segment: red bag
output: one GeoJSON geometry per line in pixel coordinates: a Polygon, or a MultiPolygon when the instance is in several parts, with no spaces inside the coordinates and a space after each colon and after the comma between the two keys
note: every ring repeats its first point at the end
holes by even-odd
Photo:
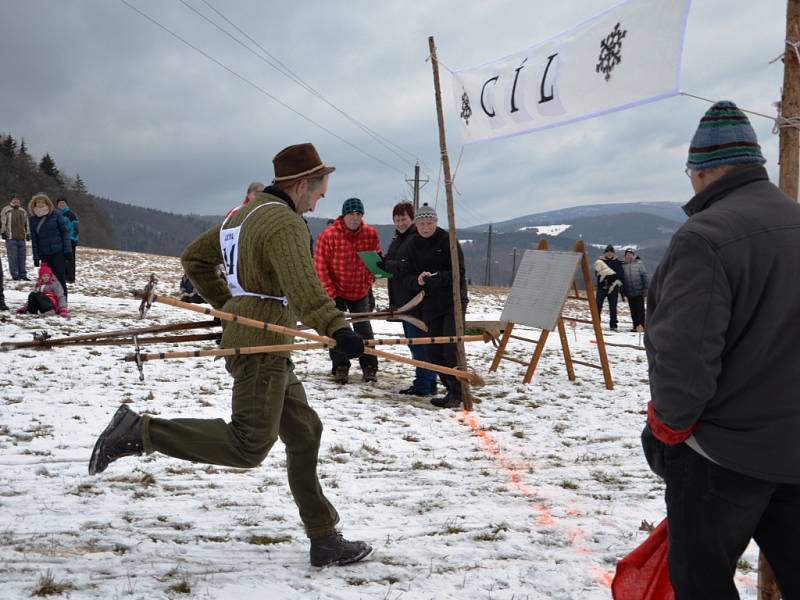
{"type": "Polygon", "coordinates": [[[651,533],[646,540],[618,563],[612,585],[612,596],[614,600],[674,600],[675,596],[670,582],[667,563],[668,543],[667,519],[665,518],[651,533]]]}

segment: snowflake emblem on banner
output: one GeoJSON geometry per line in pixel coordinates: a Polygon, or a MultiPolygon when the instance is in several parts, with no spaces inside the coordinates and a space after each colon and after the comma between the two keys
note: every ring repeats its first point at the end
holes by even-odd
{"type": "Polygon", "coordinates": [[[469,119],[472,115],[472,111],[469,99],[469,97],[464,89],[462,88],[463,93],[461,99],[461,110],[460,117],[464,120],[467,125],[469,124],[469,119]]]}
{"type": "Polygon", "coordinates": [[[610,81],[611,73],[615,66],[621,63],[622,39],[627,35],[627,30],[620,30],[620,23],[617,23],[611,33],[600,42],[601,50],[596,68],[596,73],[603,73],[606,81],[610,81]]]}

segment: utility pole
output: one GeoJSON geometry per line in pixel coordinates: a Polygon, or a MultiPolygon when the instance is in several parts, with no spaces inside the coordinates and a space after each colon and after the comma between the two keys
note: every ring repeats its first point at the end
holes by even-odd
{"type": "Polygon", "coordinates": [[[430,181],[427,178],[423,180],[420,179],[420,165],[418,160],[415,165],[415,172],[413,180],[406,178],[406,183],[412,184],[413,196],[413,205],[415,213],[419,207],[419,193],[421,188],[430,181]]]}
{"type": "MultiPolygon", "coordinates": [[[[433,36],[429,36],[429,49],[433,73],[435,97],[437,113],[441,157],[447,203],[448,225],[452,278],[452,285],[455,327],[456,336],[464,336],[464,316],[461,298],[460,265],[458,251],[458,243],[454,210],[454,205],[449,157],[447,152],[443,113],[437,56],[435,42],[433,36]]],[[[463,402],[465,410],[472,411],[472,400],[469,386],[465,381],[461,380],[463,402]]],[[[464,345],[462,341],[456,344],[458,367],[466,370],[467,366],[464,345]]]]}
{"type": "MultiPolygon", "coordinates": [[[[796,45],[800,43],[800,0],[788,0],[787,5],[784,63],[784,75],[780,114],[786,120],[779,123],[780,131],[779,186],[783,192],[797,201],[800,172],[800,128],[790,123],[800,119],[800,61],[798,55],[800,51],[796,45]]],[[[763,553],[759,551],[758,588],[758,600],[780,600],[781,596],[774,574],[763,553]]]]}
{"type": "Polygon", "coordinates": [[[516,271],[517,247],[513,247],[512,267],[511,276],[511,281],[510,285],[513,286],[513,282],[515,277],[516,271]]]}
{"type": "Polygon", "coordinates": [[[485,267],[484,280],[484,286],[491,286],[491,278],[492,256],[492,224],[490,224],[488,232],[487,251],[485,267]]]}

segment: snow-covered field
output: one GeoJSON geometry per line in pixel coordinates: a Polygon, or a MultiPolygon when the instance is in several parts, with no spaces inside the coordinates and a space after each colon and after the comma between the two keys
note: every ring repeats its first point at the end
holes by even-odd
{"type": "MultiPolygon", "coordinates": [[[[410,382],[411,368],[383,361],[377,384],[362,384],[357,367],[351,372],[357,381],[342,388],[331,381],[326,351],[297,353],[294,359],[310,400],[325,423],[319,469],[325,491],[340,512],[345,536],[369,540],[376,549],[367,561],[346,567],[312,568],[308,562],[308,546],[286,483],[284,454],[279,441],[261,467],[245,470],[189,463],[157,455],[119,460],[100,476],[88,476],[87,463],[95,439],[122,401],[139,411],[167,417],[228,417],[231,382],[221,360],[197,359],[147,362],[142,383],[133,364],[120,361],[130,347],[82,347],[0,352],[0,598],[28,598],[51,581],[61,597],[76,599],[176,598],[247,599],[539,599],[609,599],[609,584],[616,562],[644,539],[643,522],[656,523],[664,517],[663,485],[648,469],[638,444],[648,396],[646,359],[641,349],[609,346],[615,390],[606,391],[599,371],[576,365],[577,381],[568,382],[556,335],[551,337],[532,384],[521,385],[524,367],[506,360],[495,374],[488,373],[494,348],[481,344],[468,344],[468,363],[486,377],[487,386],[474,390],[480,401],[472,414],[432,408],[428,400],[397,395],[410,382]]],[[[157,303],[141,322],[129,290],[142,287],[151,271],[159,275],[161,294],[175,291],[181,270],[175,258],[80,248],[78,283],[70,288],[70,318],[21,316],[0,312],[0,341],[27,340],[35,330],[65,335],[205,318],[157,303]]],[[[505,296],[494,291],[471,290],[470,318],[498,319],[505,296]]],[[[575,359],[598,362],[589,327],[581,324],[567,333],[575,359]]],[[[755,598],[756,547],[752,544],[741,561],[737,581],[743,597],[755,598]]],[[[29,286],[6,279],[6,300],[14,308],[24,301],[29,286]]],[[[607,341],[638,346],[638,333],[614,333],[607,341]]],[[[511,354],[528,360],[534,346],[512,341],[511,354]]],[[[398,333],[396,324],[378,323],[378,332],[398,333]]],[[[620,328],[630,323],[627,311],[621,311],[620,328]]],[[[387,304],[383,288],[378,290],[379,306],[387,304]]]]}

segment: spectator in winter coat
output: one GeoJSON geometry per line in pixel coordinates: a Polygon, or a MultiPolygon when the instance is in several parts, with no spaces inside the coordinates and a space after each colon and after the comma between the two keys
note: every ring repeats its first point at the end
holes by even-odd
{"type": "Polygon", "coordinates": [[[68,317],[67,300],[63,288],[46,262],[40,262],[39,275],[33,289],[29,294],[27,304],[16,310],[17,314],[41,314],[45,316],[57,314],[63,317],[68,317]]]}
{"type": "Polygon", "coordinates": [[[57,201],[57,208],[62,214],[69,229],[71,245],[71,259],[67,259],[65,263],[65,278],[68,283],[74,283],[76,271],[76,249],[79,239],[79,220],[77,215],[69,207],[65,197],[59,197],[57,201]]]}
{"type": "Polygon", "coordinates": [[[31,215],[29,223],[30,227],[34,264],[37,268],[42,260],[47,263],[62,286],[65,296],[68,295],[65,272],[67,258],[71,259],[72,247],[68,227],[64,218],[60,211],[55,210],[50,198],[45,193],[37,193],[29,203],[28,210],[31,215]]]}
{"type": "Polygon", "coordinates": [[[643,261],[636,254],[635,249],[629,248],[625,250],[623,266],[624,282],[624,288],[630,309],[632,321],[632,331],[644,332],[645,318],[645,297],[647,293],[649,282],[649,276],[643,261]]]}
{"type": "MultiPolygon", "coordinates": [[[[390,306],[395,308],[404,305],[413,298],[415,294],[407,289],[403,284],[402,278],[406,273],[408,262],[406,254],[408,243],[416,234],[416,227],[414,223],[414,206],[408,202],[400,202],[393,207],[393,219],[396,230],[389,248],[384,257],[384,270],[393,274],[393,278],[388,280],[388,290],[390,306]]],[[[400,391],[401,394],[424,396],[436,395],[436,373],[427,369],[416,367],[415,378],[411,386],[400,391]]],[[[429,362],[427,345],[410,345],[409,349],[414,359],[429,362]]],[[[421,337],[427,334],[412,324],[402,321],[405,338],[421,337]]]]}
{"type": "MultiPolygon", "coordinates": [[[[450,257],[449,234],[437,226],[438,218],[434,208],[424,203],[417,211],[415,221],[417,232],[402,248],[408,264],[403,281],[404,287],[411,293],[425,292],[421,313],[422,318],[428,327],[428,336],[455,336],[454,308],[452,286],[452,265],[450,257]]],[[[459,408],[463,400],[461,384],[456,377],[440,373],[439,377],[447,391],[446,396],[431,399],[431,404],[441,408],[459,408]]],[[[457,366],[456,344],[433,344],[428,346],[428,355],[432,363],[449,367],[457,366]]],[[[465,313],[468,300],[463,255],[459,244],[458,253],[462,308],[465,313]]]]}
{"type": "Polygon", "coordinates": [[[205,302],[205,301],[196,291],[191,281],[184,271],[179,285],[180,291],[180,295],[179,299],[184,302],[201,304],[205,302]]]}
{"type": "MultiPolygon", "coordinates": [[[[353,312],[370,312],[369,293],[374,278],[357,254],[361,251],[381,251],[377,231],[363,221],[364,205],[359,198],[350,198],[343,203],[341,216],[334,223],[319,234],[314,255],[316,272],[324,288],[339,310],[353,312]]],[[[337,383],[347,383],[350,363],[346,356],[334,348],[330,350],[333,374],[337,383]]],[[[359,359],[364,381],[377,381],[378,358],[363,354],[359,359]]],[[[353,329],[366,340],[374,337],[369,320],[353,324],[353,329]]]]}
{"type": "Polygon", "coordinates": [[[12,195],[8,206],[4,207],[0,213],[0,235],[5,242],[10,273],[13,280],[28,280],[26,268],[26,241],[30,240],[29,224],[26,212],[20,205],[20,198],[16,195],[12,195]]]}
{"type": "Polygon", "coordinates": [[[614,286],[608,285],[607,289],[603,289],[600,272],[596,269],[599,262],[603,263],[612,270],[619,281],[623,281],[624,274],[623,273],[622,264],[616,256],[613,245],[608,245],[605,249],[603,256],[598,259],[595,264],[595,270],[597,271],[596,296],[596,302],[598,314],[602,314],[603,304],[606,298],[608,299],[610,320],[609,318],[609,326],[611,331],[617,331],[618,326],[617,315],[617,303],[619,294],[624,292],[623,286],[614,286]]]}
{"type": "Polygon", "coordinates": [[[642,441],[651,468],[665,479],[668,528],[668,571],[677,598],[739,598],[733,579],[739,558],[753,537],[772,567],[783,598],[800,598],[800,414],[797,333],[800,319],[800,205],[769,182],[760,147],[748,119],[731,101],[716,102],[703,116],[689,147],[687,170],[695,195],[683,208],[689,218],[676,233],[650,284],[647,299],[649,313],[645,341],[649,365],[651,400],[642,441]]]}

